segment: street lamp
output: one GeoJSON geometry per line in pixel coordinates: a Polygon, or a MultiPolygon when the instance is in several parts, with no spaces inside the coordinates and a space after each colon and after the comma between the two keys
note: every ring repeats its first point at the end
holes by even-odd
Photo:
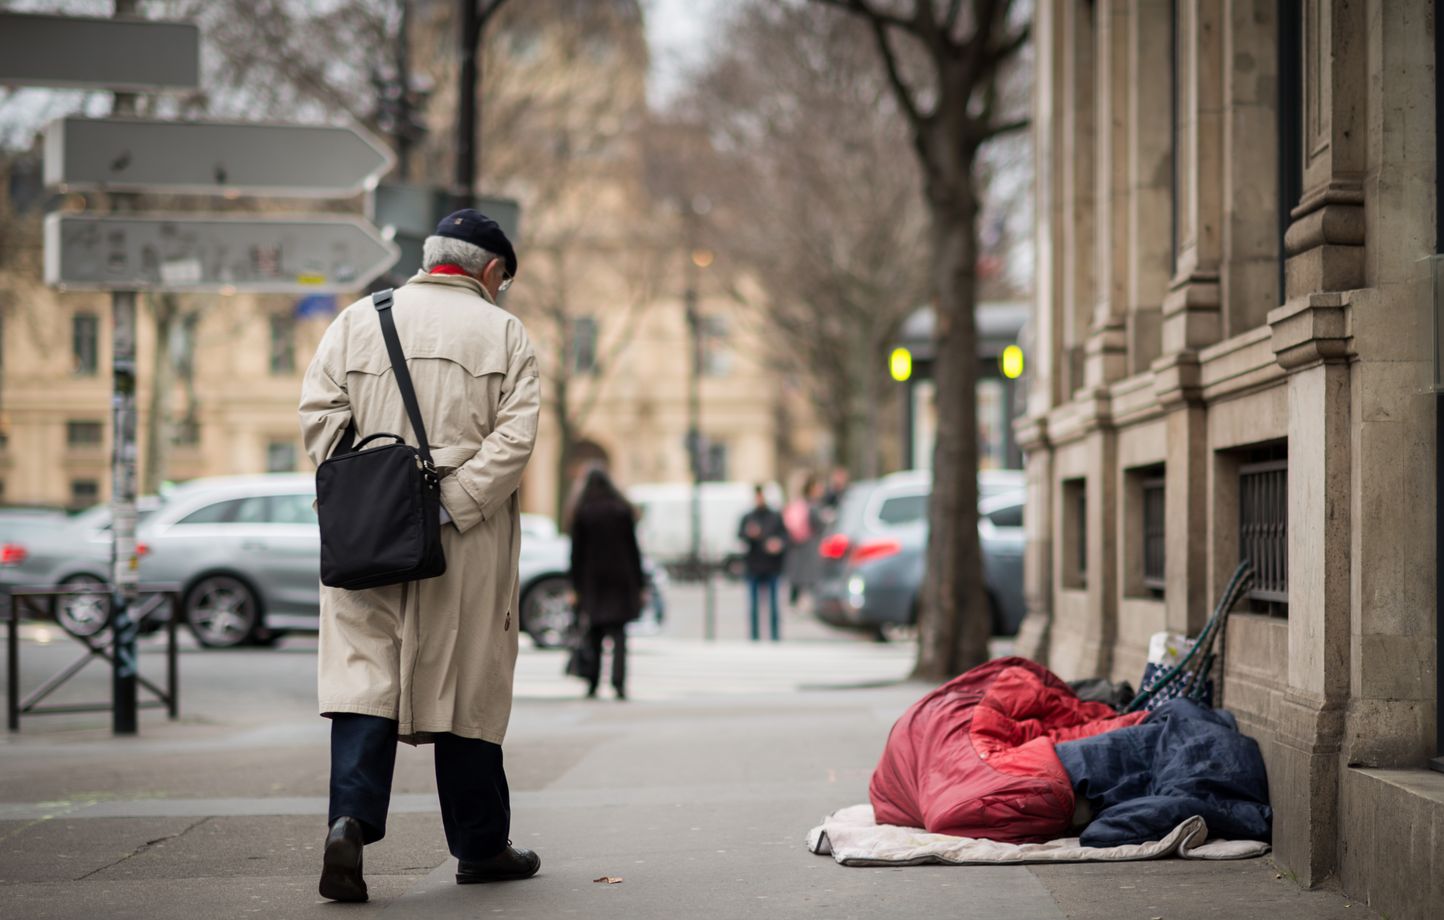
{"type": "Polygon", "coordinates": [[[685,200],[683,207],[688,258],[684,265],[685,280],[684,301],[685,316],[690,338],[692,357],[688,388],[688,422],[687,443],[692,473],[690,568],[702,578],[704,585],[704,636],[708,641],[716,639],[716,600],[711,568],[702,558],[702,484],[706,476],[704,446],[701,431],[701,382],[705,357],[702,324],[698,303],[699,271],[711,266],[715,256],[710,250],[696,246],[698,220],[710,210],[710,201],[704,196],[699,195],[685,200]]]}

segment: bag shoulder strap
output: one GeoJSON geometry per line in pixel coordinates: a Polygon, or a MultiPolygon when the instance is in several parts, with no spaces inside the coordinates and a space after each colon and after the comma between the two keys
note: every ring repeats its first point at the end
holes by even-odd
{"type": "Polygon", "coordinates": [[[377,312],[394,375],[413,429],[419,442],[419,448],[422,459],[429,467],[432,462],[428,439],[404,353],[400,342],[392,312],[393,300],[393,289],[386,289],[372,294],[372,302],[377,312]]]}

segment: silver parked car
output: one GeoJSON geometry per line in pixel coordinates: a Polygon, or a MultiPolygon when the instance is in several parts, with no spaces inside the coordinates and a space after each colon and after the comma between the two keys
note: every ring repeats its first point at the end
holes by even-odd
{"type": "MultiPolygon", "coordinates": [[[[926,511],[931,482],[921,474],[906,473],[851,485],[840,506],[837,518],[820,544],[822,562],[814,610],[819,618],[833,625],[868,630],[885,639],[916,624],[919,596],[925,572],[927,534],[926,511]]],[[[1022,476],[1014,471],[984,471],[979,477],[979,533],[982,546],[985,584],[993,633],[1000,635],[1014,635],[1023,617],[1022,560],[1024,542],[1022,476]]]]}
{"type": "MultiPolygon", "coordinates": [[[[314,507],[314,478],[308,474],[277,474],[261,476],[201,479],[177,487],[168,494],[164,506],[147,521],[139,536],[148,549],[141,562],[141,576],[149,582],[174,582],[182,585],[184,618],[201,643],[215,648],[269,642],[288,631],[315,631],[319,612],[319,527],[314,507]]],[[[558,643],[571,616],[566,578],[571,545],[547,518],[523,514],[520,560],[521,626],[540,647],[558,643]]],[[[660,593],[654,590],[654,609],[661,614],[660,593]]]]}
{"type": "MultiPolygon", "coordinates": [[[[0,594],[6,598],[15,587],[37,587],[104,588],[109,579],[111,559],[110,508],[101,504],[71,517],[56,513],[5,514],[0,520],[0,594]]],[[[52,602],[50,612],[58,624],[73,635],[88,637],[106,628],[107,605],[102,592],[75,595],[52,602]]],[[[142,523],[160,507],[163,500],[149,495],[137,501],[138,521],[142,523]]],[[[148,619],[142,628],[152,630],[162,625],[158,619],[148,619]]]]}
{"type": "MultiPolygon", "coordinates": [[[[552,519],[539,515],[523,514],[519,574],[521,583],[520,622],[522,627],[539,647],[548,648],[565,644],[575,618],[569,574],[571,545],[569,537],[560,533],[552,519]]],[[[664,570],[644,557],[643,568],[647,581],[647,601],[641,618],[628,626],[629,634],[658,632],[665,615],[664,593],[667,577],[664,570]]]]}

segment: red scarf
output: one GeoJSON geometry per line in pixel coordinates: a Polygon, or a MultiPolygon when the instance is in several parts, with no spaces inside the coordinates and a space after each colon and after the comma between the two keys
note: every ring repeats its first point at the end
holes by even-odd
{"type": "Polygon", "coordinates": [[[469,273],[456,264],[448,263],[444,263],[434,266],[427,274],[456,275],[471,277],[469,273]]]}

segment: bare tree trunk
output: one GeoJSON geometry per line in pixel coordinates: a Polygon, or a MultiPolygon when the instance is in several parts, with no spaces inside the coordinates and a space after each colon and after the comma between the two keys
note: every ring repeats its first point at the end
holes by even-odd
{"type": "Polygon", "coordinates": [[[935,374],[939,423],[934,451],[934,485],[929,508],[930,534],[919,634],[919,655],[914,676],[931,680],[945,679],[988,660],[990,616],[982,580],[981,550],[976,523],[978,458],[976,408],[975,268],[978,248],[978,203],[970,161],[958,160],[952,177],[930,176],[928,195],[933,217],[933,273],[937,294],[937,356],[935,374]]]}

